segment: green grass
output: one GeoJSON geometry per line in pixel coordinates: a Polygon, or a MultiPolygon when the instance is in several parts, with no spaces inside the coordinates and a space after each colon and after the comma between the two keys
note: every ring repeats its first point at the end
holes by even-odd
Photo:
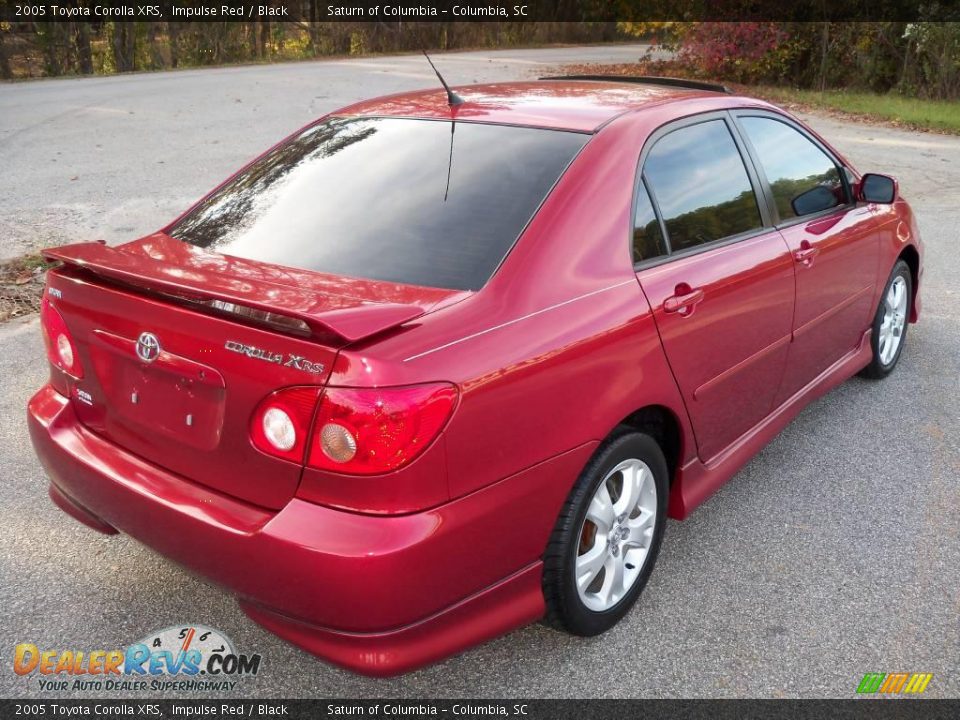
{"type": "Polygon", "coordinates": [[[908,98],[897,95],[881,95],[862,92],[850,92],[839,90],[829,90],[823,93],[811,90],[800,90],[778,87],[750,87],[749,92],[779,103],[793,103],[807,108],[832,110],[914,128],[956,134],[960,134],[960,101],[939,101],[908,98]]]}

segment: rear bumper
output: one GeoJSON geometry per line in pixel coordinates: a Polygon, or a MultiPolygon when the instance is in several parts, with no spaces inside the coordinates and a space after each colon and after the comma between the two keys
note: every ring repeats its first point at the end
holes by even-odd
{"type": "Polygon", "coordinates": [[[594,447],[585,445],[469,496],[421,513],[391,517],[350,514],[294,498],[279,512],[255,507],[163,471],[86,430],[77,420],[69,401],[47,385],[32,398],[27,411],[33,445],[52,481],[51,495],[61,508],[84,523],[102,531],[120,530],[238,595],[247,615],[282,637],[331,662],[365,674],[388,675],[411,670],[538,619],[545,612],[540,583],[540,556],[569,485],[558,478],[574,478],[594,447]]]}

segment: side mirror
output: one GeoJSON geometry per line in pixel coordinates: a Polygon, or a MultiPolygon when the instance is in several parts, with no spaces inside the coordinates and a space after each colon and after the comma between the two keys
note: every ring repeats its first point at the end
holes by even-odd
{"type": "Polygon", "coordinates": [[[822,185],[818,185],[802,193],[791,200],[791,206],[796,216],[800,217],[822,211],[834,207],[839,204],[836,196],[831,188],[822,185]]]}
{"type": "Polygon", "coordinates": [[[896,180],[889,176],[879,174],[869,173],[863,176],[860,183],[860,199],[866,202],[874,203],[887,204],[893,203],[897,195],[898,189],[896,180]]]}

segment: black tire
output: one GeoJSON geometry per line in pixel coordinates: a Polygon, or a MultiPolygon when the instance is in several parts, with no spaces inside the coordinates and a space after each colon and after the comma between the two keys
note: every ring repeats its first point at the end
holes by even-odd
{"type": "Polygon", "coordinates": [[[861,376],[870,379],[882,379],[891,373],[896,366],[902,353],[905,343],[913,299],[912,276],[910,269],[906,262],[902,260],[898,260],[894,267],[881,295],[872,325],[871,341],[872,355],[871,362],[860,372],[861,376]],[[904,280],[906,287],[906,305],[905,316],[898,346],[895,352],[888,362],[884,363],[881,356],[881,329],[886,311],[886,298],[891,287],[898,277],[904,280]]]}
{"type": "Polygon", "coordinates": [[[662,450],[653,437],[622,427],[603,443],[583,470],[562,508],[544,556],[543,589],[547,607],[546,623],[558,629],[580,636],[593,636],[610,629],[627,613],[639,597],[653,570],[662,541],[666,519],[668,492],[668,469],[662,450]],[[576,586],[575,565],[588,508],[598,488],[610,472],[621,463],[635,458],[646,464],[653,476],[657,501],[653,533],[642,568],[630,588],[616,604],[604,611],[591,610],[582,600],[576,586]]]}

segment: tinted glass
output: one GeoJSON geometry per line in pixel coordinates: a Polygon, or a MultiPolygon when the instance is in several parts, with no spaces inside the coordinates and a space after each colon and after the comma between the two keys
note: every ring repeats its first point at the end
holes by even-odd
{"type": "Polygon", "coordinates": [[[761,117],[741,117],[740,122],[756,152],[761,166],[771,187],[780,219],[785,220],[822,211],[846,203],[846,193],[838,167],[819,147],[801,133],[783,122],[761,117]]]}
{"type": "Polygon", "coordinates": [[[633,244],[634,263],[664,255],[667,252],[660,225],[655,215],[649,195],[642,180],[638,188],[634,223],[633,244]]]}
{"type": "Polygon", "coordinates": [[[175,238],[222,253],[289,266],[355,277],[455,289],[478,289],[489,279],[547,193],[589,136],[575,133],[460,122],[373,118],[332,120],[309,129],[256,162],[176,224],[171,233],[175,238]]]}
{"type": "Polygon", "coordinates": [[[740,154],[724,121],[714,120],[678,129],[660,139],[649,153],[644,165],[644,175],[662,213],[671,248],[674,252],[761,227],[762,223],[754,192],[740,154]]]}
{"type": "Polygon", "coordinates": [[[891,203],[895,200],[896,192],[896,187],[895,182],[891,177],[869,173],[863,176],[861,192],[863,199],[869,202],[887,203],[891,203]]]}

